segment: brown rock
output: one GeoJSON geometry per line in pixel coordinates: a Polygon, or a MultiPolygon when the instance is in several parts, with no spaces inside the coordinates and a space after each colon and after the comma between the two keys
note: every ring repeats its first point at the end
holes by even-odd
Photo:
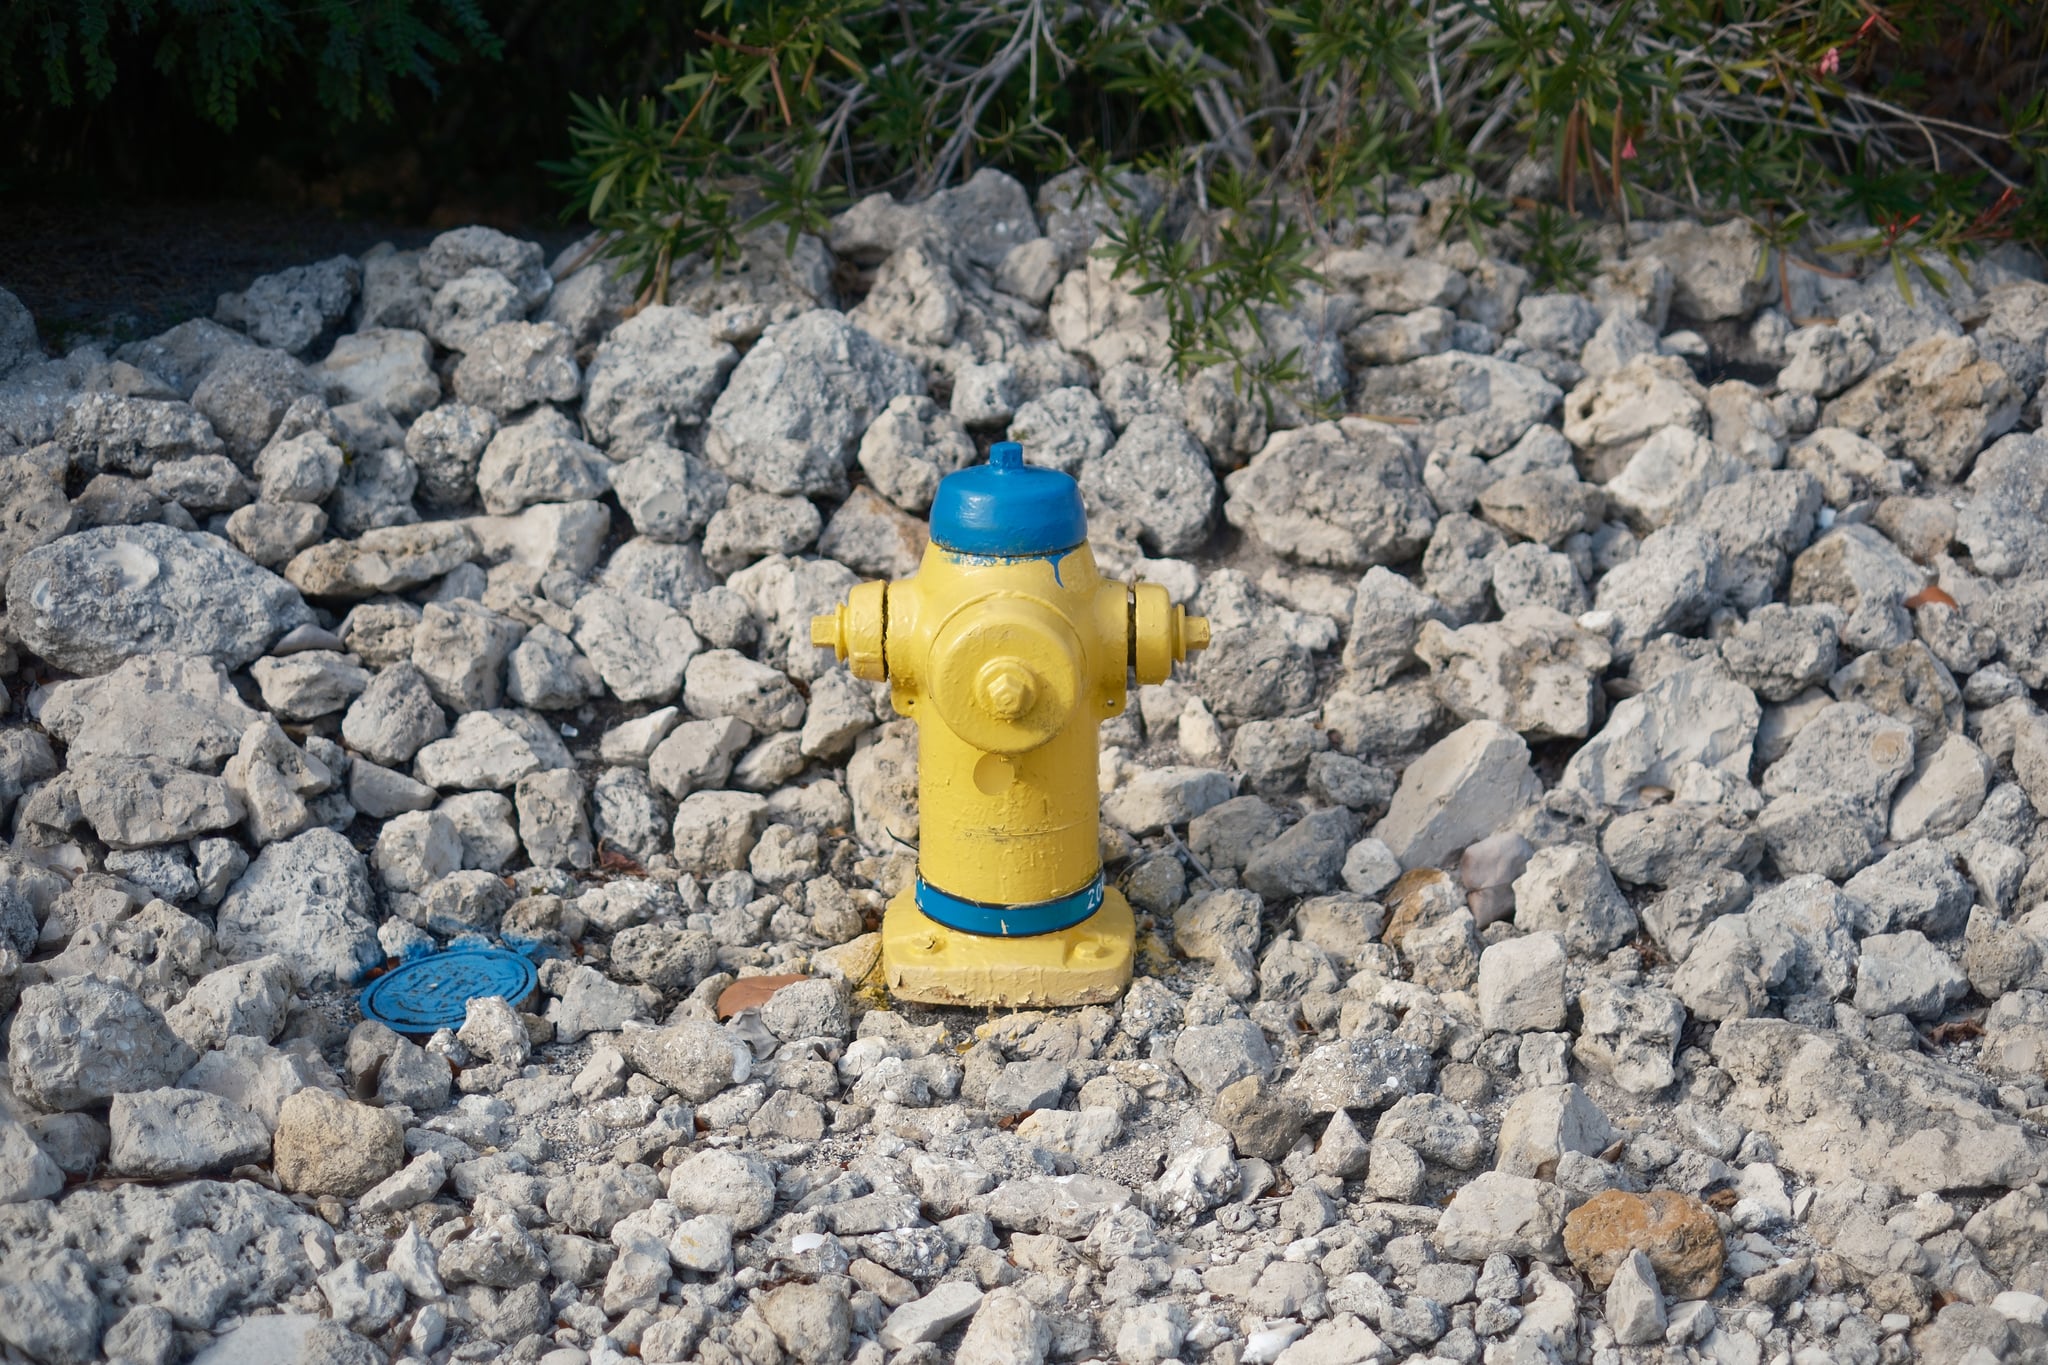
{"type": "Polygon", "coordinates": [[[274,1171],[285,1190],[301,1193],[356,1197],[396,1172],[404,1160],[403,1132],[395,1117],[386,1111],[350,1101],[332,1092],[310,1088],[296,1092],[283,1102],[273,1143],[274,1171]]]}
{"type": "Polygon", "coordinates": [[[1566,1216],[1563,1239],[1568,1257],[1596,1289],[1604,1291],[1622,1261],[1637,1248],[1648,1256],[1666,1293],[1678,1300],[1705,1298],[1717,1288],[1722,1272],[1725,1252],[1721,1232],[1712,1212],[1698,1200],[1671,1190],[1656,1190],[1644,1195],[1608,1189],[1566,1216]]]}
{"type": "Polygon", "coordinates": [[[778,974],[739,978],[719,995],[715,1006],[718,1019],[728,1019],[747,1009],[759,1007],[784,986],[811,979],[803,974],[778,974]]]}
{"type": "Polygon", "coordinates": [[[1384,902],[1389,912],[1387,924],[1381,935],[1382,942],[1401,949],[1410,933],[1433,926],[1466,907],[1466,895],[1448,874],[1437,868],[1425,867],[1406,872],[1387,891],[1384,902]]]}

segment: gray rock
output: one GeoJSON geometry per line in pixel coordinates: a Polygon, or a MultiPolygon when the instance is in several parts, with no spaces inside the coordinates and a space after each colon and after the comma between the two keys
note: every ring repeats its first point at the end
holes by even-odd
{"type": "Polygon", "coordinates": [[[672,441],[702,426],[713,402],[739,356],[708,320],[683,308],[653,304],[614,329],[597,348],[586,383],[583,413],[591,434],[597,441],[635,448],[672,441]]]}
{"type": "Polygon", "coordinates": [[[1498,1254],[1557,1262],[1563,1259],[1561,1239],[1565,1210],[1565,1193],[1553,1184],[1524,1176],[1485,1171],[1457,1190],[1431,1237],[1439,1252],[1456,1260],[1476,1262],[1498,1254]]]}
{"type": "Polygon", "coordinates": [[[544,624],[532,627],[506,659],[505,694],[513,702],[536,711],[572,709],[604,694],[604,685],[590,660],[583,656],[569,637],[544,624]]]}
{"type": "Polygon", "coordinates": [[[10,630],[28,648],[51,663],[74,673],[103,673],[132,656],[163,650],[213,658],[234,669],[261,655],[279,634],[311,620],[311,612],[288,583],[257,567],[216,537],[146,525],[102,528],[75,533],[28,551],[15,561],[6,581],[10,630]]]}
{"type": "Polygon", "coordinates": [[[0,295],[0,377],[41,361],[43,357],[33,316],[14,294],[10,292],[0,295]]]}
{"type": "Polygon", "coordinates": [[[648,760],[648,774],[652,781],[670,796],[680,799],[695,791],[724,786],[738,757],[754,739],[752,728],[732,717],[715,720],[687,722],[678,726],[654,749],[648,760]]]}
{"type": "Polygon", "coordinates": [[[670,1177],[669,1198],[686,1213],[716,1215],[730,1220],[735,1231],[747,1232],[767,1222],[776,1201],[775,1183],[769,1168],[755,1158],[734,1151],[714,1149],[696,1152],[678,1163],[670,1177]]]}
{"type": "Polygon", "coordinates": [[[429,602],[414,633],[411,659],[436,701],[460,714],[496,708],[501,703],[506,659],[525,632],[518,622],[471,601],[429,602]]]}
{"type": "Polygon", "coordinates": [[[424,330],[441,346],[458,354],[470,348],[484,333],[497,326],[518,321],[526,312],[517,287],[498,270],[481,266],[463,271],[434,290],[424,330]]]}
{"type": "Polygon", "coordinates": [[[2018,422],[2022,395],[2001,366],[1981,357],[1972,338],[1936,335],[1920,341],[1826,406],[1825,421],[1868,436],[1889,455],[1909,459],[1934,481],[1958,481],[1982,447],[2018,422]]]}
{"type": "Polygon", "coordinates": [[[447,734],[447,718],[434,699],[426,677],[408,658],[380,671],[349,706],[342,723],[341,735],[349,746],[378,764],[395,765],[409,762],[423,746],[447,734]]]}
{"type": "Polygon", "coordinates": [[[1277,432],[1247,467],[1228,476],[1225,518],[1250,532],[1275,551],[1301,562],[1355,570],[1412,559],[1426,544],[1435,519],[1433,506],[1421,486],[1414,454],[1395,428],[1357,418],[1277,432]]]}
{"type": "Polygon", "coordinates": [[[1042,1365],[1048,1357],[1053,1335],[1053,1324],[1017,1289],[1001,1288],[988,1292],[975,1312],[953,1357],[957,1365],[1042,1365]]]}
{"type": "Polygon", "coordinates": [[[1470,722],[1436,744],[1406,768],[1386,814],[1373,831],[1405,868],[1432,866],[1505,825],[1540,794],[1541,786],[1529,765],[1528,747],[1517,735],[1491,720],[1470,722]]]}
{"type": "Polygon", "coordinates": [[[1495,943],[1486,948],[1479,958],[1477,996],[1481,1026],[1490,1032],[1523,1032],[1557,1030],[1565,1024],[1565,956],[1564,939],[1556,932],[1542,931],[1495,943]]]}
{"type": "Polygon", "coordinates": [[[135,656],[99,677],[53,684],[46,690],[38,719],[51,736],[66,744],[70,761],[122,755],[156,757],[181,767],[212,769],[237,749],[246,728],[258,718],[234,690],[225,668],[212,660],[165,652],[135,656]]]}
{"type": "Polygon", "coordinates": [[[1838,645],[1835,616],[1824,607],[1792,607],[1772,602],[1757,609],[1738,629],[1720,640],[1720,651],[1732,675],[1768,702],[1786,702],[1833,675],[1838,645]]]}
{"type": "Polygon", "coordinates": [[[283,1029],[297,986],[292,970],[282,958],[269,956],[208,972],[166,1015],[170,1028],[200,1053],[221,1047],[230,1036],[252,1036],[268,1042],[283,1029]]]}
{"type": "Polygon", "coordinates": [[[757,493],[739,486],[729,492],[724,506],[710,516],[704,538],[704,555],[713,569],[727,574],[767,556],[796,553],[816,541],[824,521],[812,501],[802,496],[781,497],[757,493]]]}
{"type": "Polygon", "coordinates": [[[242,819],[245,806],[224,780],[177,768],[160,759],[103,757],[78,762],[23,800],[16,820],[21,827],[38,827],[60,837],[83,823],[102,841],[120,849],[147,848],[229,828],[242,819]]]}
{"type": "MultiPolygon", "coordinates": [[[[913,514],[927,509],[941,477],[974,461],[976,447],[959,421],[922,394],[904,394],[891,399],[862,436],[857,459],[874,488],[895,505],[913,514]]],[[[1083,389],[1062,389],[1021,407],[1011,423],[1011,437],[1027,444],[1026,458],[1032,464],[1050,464],[1077,475],[1083,456],[1094,456],[1106,451],[1114,436],[1093,392],[1083,389]],[[1062,400],[1064,394],[1084,395],[1099,426],[1086,426],[1084,436],[1069,436],[1057,421],[1075,422],[1066,409],[1083,400],[1062,400]],[[1062,464],[1069,446],[1079,441],[1083,453],[1062,464]],[[1040,405],[1052,405],[1056,410],[1039,416],[1040,405]],[[1085,437],[1100,436],[1094,443],[1085,437]]]]}
{"type": "Polygon", "coordinates": [[[1915,929],[1869,936],[1861,945],[1854,1002],[1858,1010],[1869,1017],[1899,1013],[1915,1019],[1937,1019],[1968,992],[1969,982],[1955,962],[1915,929]]]}
{"type": "Polygon", "coordinates": [[[594,854],[591,830],[584,810],[584,782],[572,769],[558,769],[530,774],[520,779],[515,788],[515,806],[518,811],[520,838],[532,866],[537,868],[590,867],[594,854]]]}
{"type": "Polygon", "coordinates": [[[1638,1346],[1664,1341],[1667,1318],[1657,1277],[1648,1257],[1640,1248],[1631,1251],[1614,1272],[1605,1294],[1604,1305],[1606,1319],[1618,1342],[1626,1346],[1638,1346]]]}
{"type": "Polygon", "coordinates": [[[349,984],[385,957],[376,937],[374,901],[364,860],[344,836],[322,827],[266,847],[230,888],[217,911],[217,937],[223,953],[240,961],[275,953],[289,962],[308,988],[349,984]]]}
{"type": "Polygon", "coordinates": [[[1951,1066],[1916,1054],[1877,1050],[1839,1033],[1818,1031],[1778,1019],[1750,1019],[1723,1024],[1710,1048],[1715,1060],[1736,1082],[1723,1107],[1729,1117],[1772,1138],[1786,1167],[1815,1182],[1879,1179],[1903,1194],[2020,1185],[2040,1179],[2047,1148],[2020,1120],[1987,1103],[1979,1084],[1951,1066]]]}
{"type": "Polygon", "coordinates": [[[1799,327],[1786,338],[1787,362],[1776,380],[1781,391],[1813,395],[1820,398],[1830,398],[1863,377],[1876,361],[1878,342],[1874,323],[1868,315],[1851,312],[1832,322],[1799,327]]]}
{"type": "Polygon", "coordinates": [[[192,406],[205,417],[224,443],[228,454],[246,468],[258,453],[297,400],[319,397],[319,387],[310,371],[282,351],[255,346],[225,348],[208,368],[191,395],[192,406]]]}
{"type": "Polygon", "coordinates": [[[661,602],[634,594],[602,589],[580,597],[575,608],[575,639],[612,692],[624,701],[668,701],[681,689],[685,670],[702,646],[687,620],[661,602]]]}
{"type": "Polygon", "coordinates": [[[1696,664],[1676,670],[1640,693],[1617,704],[1602,729],[1571,757],[1559,786],[1582,791],[1592,801],[1624,812],[1644,805],[1644,787],[1678,788],[1682,773],[1694,764],[1746,780],[1761,712],[1753,694],[1712,664],[1696,664]]]}
{"type": "Polygon", "coordinates": [[[1636,915],[1617,887],[1600,852],[1584,844],[1563,844],[1537,851],[1513,885],[1515,923],[1523,932],[1544,931],[1559,933],[1574,955],[1590,958],[1604,957],[1636,935],[1636,915]]]}
{"type": "Polygon", "coordinates": [[[316,543],[326,531],[328,520],[325,510],[307,503],[256,503],[238,509],[228,517],[225,530],[230,541],[259,565],[273,569],[281,567],[301,551],[316,543]]]}
{"type": "Polygon", "coordinates": [[[11,1116],[0,1116],[0,1205],[49,1199],[61,1191],[65,1183],[65,1173],[37,1143],[31,1133],[11,1116]]]}
{"type": "Polygon", "coordinates": [[[1595,608],[1614,616],[1613,644],[1616,661],[1627,662],[1650,640],[1665,633],[1689,631],[1707,616],[1722,572],[1718,540],[1691,526],[1682,525],[1663,528],[1646,537],[1634,557],[1610,570],[1600,581],[1595,594],[1595,608]]]}
{"type": "Polygon", "coordinates": [[[1362,686],[1378,687],[1419,662],[1413,649],[1424,621],[1444,619],[1441,606],[1434,599],[1414,587],[1407,578],[1377,565],[1359,581],[1343,656],[1345,668],[1362,686]]]}
{"type": "Polygon", "coordinates": [[[344,709],[368,686],[372,675],[338,652],[314,650],[257,660],[250,668],[267,708],[289,721],[308,721],[344,709]]]}
{"type": "Polygon", "coordinates": [[[1242,871],[1245,886],[1272,902],[1336,889],[1347,852],[1358,834],[1355,818],[1349,810],[1339,807],[1315,811],[1301,820],[1251,857],[1242,871]]]}
{"type": "Polygon", "coordinates": [[[553,284],[544,264],[544,251],[538,243],[520,240],[490,227],[471,226],[440,233],[418,257],[418,277],[425,289],[436,290],[472,269],[491,269],[513,283],[522,312],[539,306],[546,298],[553,284]]]}
{"type": "Polygon", "coordinates": [[[343,255],[308,266],[298,266],[258,277],[245,292],[221,294],[215,310],[215,319],[246,331],[257,343],[298,355],[347,315],[361,282],[361,267],[354,258],[343,255]]]}
{"type": "Polygon", "coordinates": [[[893,1351],[901,1351],[921,1344],[937,1341],[955,1326],[971,1317],[981,1304],[984,1293],[972,1283],[950,1280],[937,1286],[924,1296],[896,1307],[882,1325],[877,1336],[882,1345],[893,1351]]]}
{"type": "Polygon", "coordinates": [[[1608,1119],[1577,1084],[1540,1084],[1517,1095],[1502,1116],[1495,1170],[1511,1176],[1536,1176],[1546,1166],[1554,1167],[1568,1153],[1597,1157],[1618,1135],[1608,1119]]]}
{"type": "Polygon", "coordinates": [[[218,1172],[263,1159],[270,1151],[270,1133],[260,1118],[243,1107],[201,1090],[152,1089],[114,1095],[109,1122],[112,1134],[109,1167],[118,1174],[148,1178],[186,1178],[218,1172]]]}
{"type": "Polygon", "coordinates": [[[0,575],[4,573],[22,554],[62,537],[73,529],[76,520],[75,511],[65,496],[63,484],[55,474],[27,460],[13,460],[0,467],[0,575]]]}
{"type": "Polygon", "coordinates": [[[1793,468],[1747,476],[1707,490],[1689,524],[1711,536],[1720,554],[1714,575],[1714,593],[1725,603],[1748,611],[1784,594],[1786,570],[1811,537],[1821,510],[1821,485],[1793,468]]]}
{"type": "Polygon", "coordinates": [[[68,405],[54,435],[76,469],[147,476],[159,462],[221,453],[225,447],[204,416],[185,403],[94,392],[84,394],[68,405]]]}
{"type": "Polygon", "coordinates": [[[9,1032],[8,1077],[16,1093],[49,1110],[73,1110],[107,1101],[117,1094],[173,1085],[197,1057],[193,1050],[169,1028],[163,1017],[123,984],[89,977],[74,977],[24,988],[9,1032]]]}
{"type": "Polygon", "coordinates": [[[764,798],[745,792],[697,791],[684,798],[678,806],[672,831],[676,864],[684,870],[706,876],[744,867],[768,815],[764,798]]]}
{"type": "Polygon", "coordinates": [[[1432,447],[1453,446],[1487,456],[1502,453],[1555,410],[1563,394],[1534,369],[1489,357],[1455,351],[1425,356],[1404,364],[1361,371],[1352,389],[1351,409],[1378,417],[1419,420],[1432,447]]]}
{"type": "Polygon", "coordinates": [[[1760,789],[1768,796],[1799,795],[1839,797],[1883,817],[1898,786],[1912,770],[1915,743],[1911,726],[1854,702],[1844,702],[1828,707],[1798,733],[1787,752],[1765,772],[1760,789]]]}
{"type": "Polygon", "coordinates": [[[725,506],[731,483],[726,476],[699,457],[659,443],[640,448],[638,455],[611,470],[610,484],[638,534],[664,541],[688,541],[699,537],[712,516],[725,506]]]}
{"type": "Polygon", "coordinates": [[[1268,1076],[1275,1060],[1262,1032],[1249,1020],[1240,1018],[1213,1024],[1195,1025],[1182,1030],[1174,1045],[1173,1062],[1201,1094],[1215,1095],[1242,1078],[1268,1076]]]}
{"type": "Polygon", "coordinates": [[[907,577],[917,570],[929,539],[925,523],[903,512],[868,488],[857,488],[833,514],[818,539],[819,552],[866,575],[890,579],[907,577]]]}
{"type": "Polygon", "coordinates": [[[1674,1060],[1686,1021],[1685,1009],[1674,993],[1654,986],[1629,986],[1591,981],[1580,994],[1581,1023],[1573,1054],[1584,1064],[1604,1071],[1619,1088],[1633,1095],[1650,1095],[1662,1091],[1677,1079],[1674,1060]]]}
{"type": "Polygon", "coordinates": [[[1501,469],[1510,455],[1485,468],[1486,474],[1500,474],[1477,494],[1477,505],[1487,521],[1513,534],[1544,545],[1559,546],[1575,535],[1592,531],[1600,525],[1607,501],[1601,490],[1578,479],[1569,468],[1509,472],[1501,469]]]}
{"type": "Polygon", "coordinates": [[[1731,221],[1708,227],[1681,220],[1655,238],[1650,250],[1669,267],[1672,281],[1671,302],[1682,316],[1703,321],[1745,317],[1772,295],[1772,281],[1764,267],[1767,247],[1745,224],[1731,221]]]}
{"type": "Polygon", "coordinates": [[[180,396],[189,397],[206,372],[222,354],[231,349],[256,349],[244,335],[209,319],[192,319],[149,339],[126,344],[115,351],[116,358],[156,376],[180,396]]]}
{"type": "Polygon", "coordinates": [[[1606,642],[1578,627],[1570,618],[1544,607],[1517,607],[1498,623],[1468,625],[1454,631],[1434,620],[1421,623],[1414,654],[1431,668],[1436,693],[1447,709],[1465,720],[1491,720],[1534,738],[1584,738],[1598,721],[1604,704],[1598,683],[1612,659],[1606,642]]]}
{"type": "Polygon", "coordinates": [[[357,599],[406,590],[425,584],[480,556],[479,542],[467,527],[458,522],[434,522],[413,526],[395,526],[371,529],[352,540],[335,540],[313,545],[291,558],[283,574],[292,585],[313,596],[357,599]]]}
{"type": "Polygon", "coordinates": [[[461,403],[450,403],[436,407],[415,419],[406,431],[405,450],[418,472],[418,491],[427,504],[447,510],[467,506],[476,496],[476,478],[482,455],[497,430],[497,420],[488,410],[461,403]]]}
{"type": "Polygon", "coordinates": [[[1141,835],[1184,823],[1230,798],[1232,787],[1230,775],[1219,770],[1188,766],[1171,766],[1140,770],[1103,798],[1103,816],[1130,833],[1141,835]]]}
{"type": "Polygon", "coordinates": [[[400,422],[410,422],[436,405],[441,398],[441,383],[433,367],[432,344],[422,332],[403,328],[370,327],[339,338],[318,369],[341,402],[375,401],[400,422]]]}
{"type": "Polygon", "coordinates": [[[577,438],[574,425],[553,408],[542,408],[526,419],[501,428],[488,442],[477,468],[476,478],[479,497],[486,511],[499,516],[510,515],[531,504],[569,502],[600,497],[609,487],[612,467],[601,451],[577,438]]]}
{"type": "Polygon", "coordinates": [[[1939,844],[1920,840],[1897,848],[1844,883],[1844,892],[1872,908],[1877,926],[1894,931],[1914,930],[1934,938],[1947,938],[1962,930],[1976,896],[1967,877],[1957,868],[1953,856],[1939,844]]]}
{"type": "Polygon", "coordinates": [[[1654,432],[1637,447],[1620,473],[1606,484],[1607,496],[1632,528],[1644,533],[1688,516],[1708,489],[1740,479],[1751,467],[1734,454],[1687,427],[1669,425],[1654,432]]]}
{"type": "Polygon", "coordinates": [[[1313,658],[1302,637],[1309,622],[1298,614],[1277,606],[1240,572],[1221,569],[1204,582],[1199,606],[1212,624],[1212,643],[1192,661],[1191,672],[1197,691],[1217,719],[1228,721],[1260,720],[1300,713],[1312,704],[1315,695],[1313,658]]]}
{"type": "Polygon", "coordinates": [[[860,435],[891,399],[923,390],[915,365],[833,311],[816,310],[769,329],[736,369],[711,410],[706,450],[711,460],[729,475],[755,489],[778,495],[844,495],[848,470],[860,435]]]}
{"type": "Polygon", "coordinates": [[[145,490],[165,504],[175,504],[193,517],[204,517],[233,510],[248,503],[253,495],[253,488],[233,463],[221,454],[158,462],[144,483],[145,490]]]}
{"type": "Polygon", "coordinates": [[[1361,1035],[1351,1039],[1321,1044],[1306,1056],[1285,1087],[1307,1104],[1310,1115],[1330,1114],[1340,1109],[1378,1110],[1402,1095],[1426,1092],[1435,1076],[1435,1066],[1428,1052],[1416,1044],[1388,1035],[1361,1035]]]}
{"type": "Polygon", "coordinates": [[[1836,527],[1820,537],[1794,561],[1787,599],[1791,605],[1825,604],[1839,608],[1847,618],[1838,626],[1842,643],[1858,652],[1902,644],[1911,637],[1911,623],[1901,603],[1923,585],[1924,574],[1872,527],[1853,524],[1836,527]]]}
{"type": "Polygon", "coordinates": [[[1079,481],[1092,509],[1125,518],[1137,526],[1140,546],[1153,555],[1172,556],[1193,552],[1208,539],[1219,491],[1205,452],[1185,429],[1166,417],[1146,417],[1130,423],[1108,453],[1084,466],[1079,481]]]}
{"type": "Polygon", "coordinates": [[[504,417],[544,401],[565,402],[577,397],[581,376],[574,358],[572,337],[555,323],[508,321],[486,329],[470,340],[451,378],[456,399],[504,417]]]}

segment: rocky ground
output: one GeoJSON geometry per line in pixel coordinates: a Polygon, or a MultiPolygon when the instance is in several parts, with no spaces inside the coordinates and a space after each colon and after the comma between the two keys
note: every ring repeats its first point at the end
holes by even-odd
{"type": "Polygon", "coordinates": [[[2038,261],[2004,250],[1937,293],[1774,266],[1742,225],[1636,224],[1585,296],[1535,293],[1514,263],[1474,251],[1426,185],[1352,225],[1321,266],[1333,290],[1265,323],[1343,420],[1247,401],[1222,374],[1169,378],[1161,305],[1088,255],[1103,208],[1057,180],[1037,198],[988,171],[921,207],[870,199],[789,256],[760,238],[734,270],[680,269],[669,305],[639,311],[599,272],[483,228],[280,272],[155,339],[46,358],[28,313],[0,292],[0,568],[5,570],[0,873],[0,1338],[7,1361],[941,1362],[1846,1362],[2048,1360],[2048,715],[2048,444],[2039,427],[2048,306],[2038,261]],[[1103,562],[1160,581],[1212,619],[1215,646],[1103,732],[1104,855],[1142,917],[1141,975],[1119,1005],[1040,1014],[893,1008],[871,983],[879,909],[913,869],[915,734],[808,640],[808,620],[861,578],[910,572],[935,481],[1005,433],[1081,480],[1103,562]],[[419,1043],[358,1019],[353,983],[419,950],[485,939],[535,953],[541,989],[419,1043]]]}

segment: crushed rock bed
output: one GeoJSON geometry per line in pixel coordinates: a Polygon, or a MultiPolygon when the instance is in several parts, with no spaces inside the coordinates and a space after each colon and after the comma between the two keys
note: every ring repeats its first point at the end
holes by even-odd
{"type": "Polygon", "coordinates": [[[680,268],[666,305],[640,309],[604,274],[483,227],[280,271],[154,339],[45,357],[28,313],[0,291],[0,833],[0,1355],[35,1362],[996,1362],[1848,1362],[2048,1360],[2048,725],[2036,693],[2048,683],[2048,290],[2039,261],[2002,249],[1942,293],[1774,268],[1742,225],[1634,224],[1584,294],[1536,293],[1514,262],[1433,237],[1430,185],[1345,228],[1318,294],[1265,328],[1339,418],[1246,399],[1219,372],[1173,377],[1163,311],[1089,253],[1108,214],[1069,177],[1037,195],[990,171],[919,206],[873,197],[788,254],[762,235],[731,272],[680,268]],[[808,622],[862,578],[911,573],[937,481],[1004,436],[1080,480],[1104,568],[1157,581],[1213,622],[1214,646],[1103,731],[1104,857],[1140,915],[1140,977],[1118,1005],[1052,1013],[893,1008],[872,982],[880,908],[914,869],[915,731],[809,641],[808,622]],[[423,1043],[358,1020],[354,983],[408,952],[504,938],[541,945],[540,988],[523,1013],[494,1000],[423,1043]],[[736,979],[806,977],[722,1021],[716,1003],[736,979]]]}

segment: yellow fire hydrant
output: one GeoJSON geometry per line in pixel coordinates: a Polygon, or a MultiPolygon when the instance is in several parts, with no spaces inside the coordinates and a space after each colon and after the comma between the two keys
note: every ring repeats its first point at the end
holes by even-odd
{"type": "Polygon", "coordinates": [[[1119,997],[1133,975],[1134,925],[1129,904],[1103,877],[1099,845],[1098,726],[1125,710],[1130,682],[1157,683],[1210,638],[1206,620],[1188,616],[1158,584],[1104,581],[1089,548],[1080,489],[1064,472],[1024,465],[1021,445],[994,444],[988,462],[942,479],[932,507],[929,543],[917,573],[903,581],[860,583],[833,615],[815,616],[811,635],[865,680],[889,680],[894,709],[917,722],[920,824],[918,877],[888,904],[881,934],[886,986],[899,999],[926,1003],[1037,1006],[1103,1003],[1119,997]]]}

